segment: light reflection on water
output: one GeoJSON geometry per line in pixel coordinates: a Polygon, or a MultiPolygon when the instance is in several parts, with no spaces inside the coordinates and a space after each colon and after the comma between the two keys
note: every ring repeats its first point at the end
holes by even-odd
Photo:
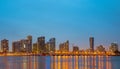
{"type": "Polygon", "coordinates": [[[51,69],[112,69],[111,61],[111,57],[105,56],[60,56],[58,57],[54,56],[56,57],[51,57],[52,61],[51,62],[51,69]]]}
{"type": "Polygon", "coordinates": [[[11,55],[11,57],[3,56],[4,57],[0,57],[0,69],[120,69],[120,57],[114,56],[115,57],[111,56],[50,56],[52,57],[48,56],[16,56],[12,57],[11,55]]]}

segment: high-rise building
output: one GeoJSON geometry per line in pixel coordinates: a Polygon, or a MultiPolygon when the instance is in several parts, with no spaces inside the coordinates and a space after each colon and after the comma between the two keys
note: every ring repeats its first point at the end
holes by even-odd
{"type": "Polygon", "coordinates": [[[73,46],[73,52],[78,52],[79,51],[79,47],[77,46],[73,46]]]}
{"type": "Polygon", "coordinates": [[[46,51],[48,54],[51,50],[50,42],[48,42],[45,44],[46,50],[46,51]]]}
{"type": "Polygon", "coordinates": [[[109,51],[114,52],[119,51],[118,44],[116,43],[111,43],[111,46],[109,47],[109,51]]]}
{"type": "Polygon", "coordinates": [[[51,52],[55,52],[55,48],[56,42],[55,38],[51,38],[49,41],[50,45],[50,50],[51,52]]]}
{"type": "Polygon", "coordinates": [[[34,43],[33,46],[33,51],[34,53],[38,53],[38,48],[37,43],[34,43]]]}
{"type": "Polygon", "coordinates": [[[45,37],[43,36],[39,37],[38,38],[37,43],[39,52],[42,53],[44,53],[46,51],[45,46],[45,37]]]}
{"type": "Polygon", "coordinates": [[[27,36],[27,39],[23,39],[19,41],[16,41],[12,43],[13,52],[23,52],[28,53],[32,52],[32,36],[28,35],[30,36],[27,36]]]}
{"type": "Polygon", "coordinates": [[[1,48],[2,52],[7,53],[5,52],[9,52],[9,41],[7,39],[3,39],[2,41],[1,39],[1,48]]]}
{"type": "Polygon", "coordinates": [[[65,43],[65,48],[68,53],[69,50],[69,43],[68,39],[65,43]]]}
{"type": "Polygon", "coordinates": [[[94,37],[90,37],[89,39],[90,45],[90,49],[93,53],[94,49],[94,37]]]}
{"type": "Polygon", "coordinates": [[[32,52],[28,49],[30,48],[29,44],[29,40],[24,39],[22,40],[21,41],[22,47],[22,51],[28,53],[32,52]]]}
{"type": "Polygon", "coordinates": [[[13,53],[17,53],[24,52],[21,50],[23,50],[21,41],[16,41],[12,43],[12,49],[13,53]]]}
{"type": "Polygon", "coordinates": [[[32,52],[32,36],[30,34],[28,37],[27,35],[28,45],[28,52],[32,52]]]}
{"type": "Polygon", "coordinates": [[[60,44],[59,47],[60,51],[67,52],[69,51],[69,41],[68,40],[65,42],[60,44]]]}
{"type": "Polygon", "coordinates": [[[105,52],[105,47],[104,49],[103,45],[99,45],[101,46],[98,46],[96,50],[99,52],[105,52]]]}
{"type": "Polygon", "coordinates": [[[62,51],[63,51],[63,47],[64,45],[65,44],[61,43],[59,45],[59,50],[62,51]]]}

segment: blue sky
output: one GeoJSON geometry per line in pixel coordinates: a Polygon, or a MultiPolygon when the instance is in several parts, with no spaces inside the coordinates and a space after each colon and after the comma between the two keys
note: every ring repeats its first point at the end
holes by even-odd
{"type": "Polygon", "coordinates": [[[60,42],[63,42],[67,40],[70,40],[70,45],[77,45],[81,48],[88,48],[89,46],[89,37],[92,36],[95,38],[95,46],[102,44],[107,47],[113,42],[117,42],[119,45],[120,43],[120,1],[118,0],[0,0],[0,40],[4,39],[5,38],[10,40],[10,45],[11,47],[11,42],[14,41],[21,39],[23,39],[28,35],[32,35],[34,40],[32,41],[36,42],[37,37],[42,36],[46,36],[46,41],[47,41],[52,37],[56,37],[57,43],[57,47],[60,42]]]}

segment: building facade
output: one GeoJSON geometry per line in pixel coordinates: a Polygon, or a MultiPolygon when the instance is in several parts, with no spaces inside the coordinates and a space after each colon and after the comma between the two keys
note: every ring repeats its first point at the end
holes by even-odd
{"type": "Polygon", "coordinates": [[[38,53],[38,48],[37,43],[34,43],[33,46],[33,50],[32,48],[33,53],[38,53]]]}
{"type": "Polygon", "coordinates": [[[38,51],[41,53],[44,53],[46,51],[45,44],[45,37],[43,35],[42,37],[38,37],[37,43],[38,47],[38,51]]]}
{"type": "Polygon", "coordinates": [[[62,43],[60,43],[59,48],[60,51],[65,52],[69,52],[69,41],[67,40],[66,42],[62,43]]]}
{"type": "Polygon", "coordinates": [[[78,52],[79,51],[79,47],[77,46],[73,46],[73,52],[78,52]]]}
{"type": "Polygon", "coordinates": [[[47,42],[45,45],[46,49],[46,53],[50,53],[51,49],[50,42],[47,42]]]}
{"type": "Polygon", "coordinates": [[[117,43],[111,43],[111,47],[110,45],[109,50],[111,52],[115,52],[119,50],[118,45],[117,43]]]}
{"type": "Polygon", "coordinates": [[[27,35],[28,45],[28,52],[32,52],[32,36],[30,34],[28,37],[27,35]]]}
{"type": "Polygon", "coordinates": [[[7,53],[5,52],[9,52],[9,41],[7,39],[3,39],[2,41],[1,39],[1,48],[2,52],[7,53]]]}
{"type": "Polygon", "coordinates": [[[90,37],[89,39],[90,45],[90,49],[93,53],[94,51],[94,37],[90,37]]]}
{"type": "Polygon", "coordinates": [[[105,52],[105,47],[104,49],[103,45],[101,45],[96,48],[97,52],[105,52]]]}
{"type": "Polygon", "coordinates": [[[55,47],[56,49],[55,45],[56,47],[56,42],[55,38],[51,38],[49,41],[50,47],[50,52],[55,52],[55,47]]]}
{"type": "Polygon", "coordinates": [[[31,53],[32,51],[32,36],[27,36],[27,39],[23,39],[19,41],[16,41],[12,43],[13,52],[20,52],[31,53]]]}
{"type": "Polygon", "coordinates": [[[16,41],[12,43],[12,49],[13,53],[21,53],[22,51],[22,46],[21,41],[16,41]]]}

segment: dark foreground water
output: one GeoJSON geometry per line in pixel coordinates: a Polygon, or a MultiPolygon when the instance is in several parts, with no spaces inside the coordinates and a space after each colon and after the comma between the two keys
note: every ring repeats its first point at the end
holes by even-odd
{"type": "Polygon", "coordinates": [[[0,69],[120,69],[120,57],[118,56],[15,56],[7,57],[3,56],[5,57],[0,57],[0,69]]]}

